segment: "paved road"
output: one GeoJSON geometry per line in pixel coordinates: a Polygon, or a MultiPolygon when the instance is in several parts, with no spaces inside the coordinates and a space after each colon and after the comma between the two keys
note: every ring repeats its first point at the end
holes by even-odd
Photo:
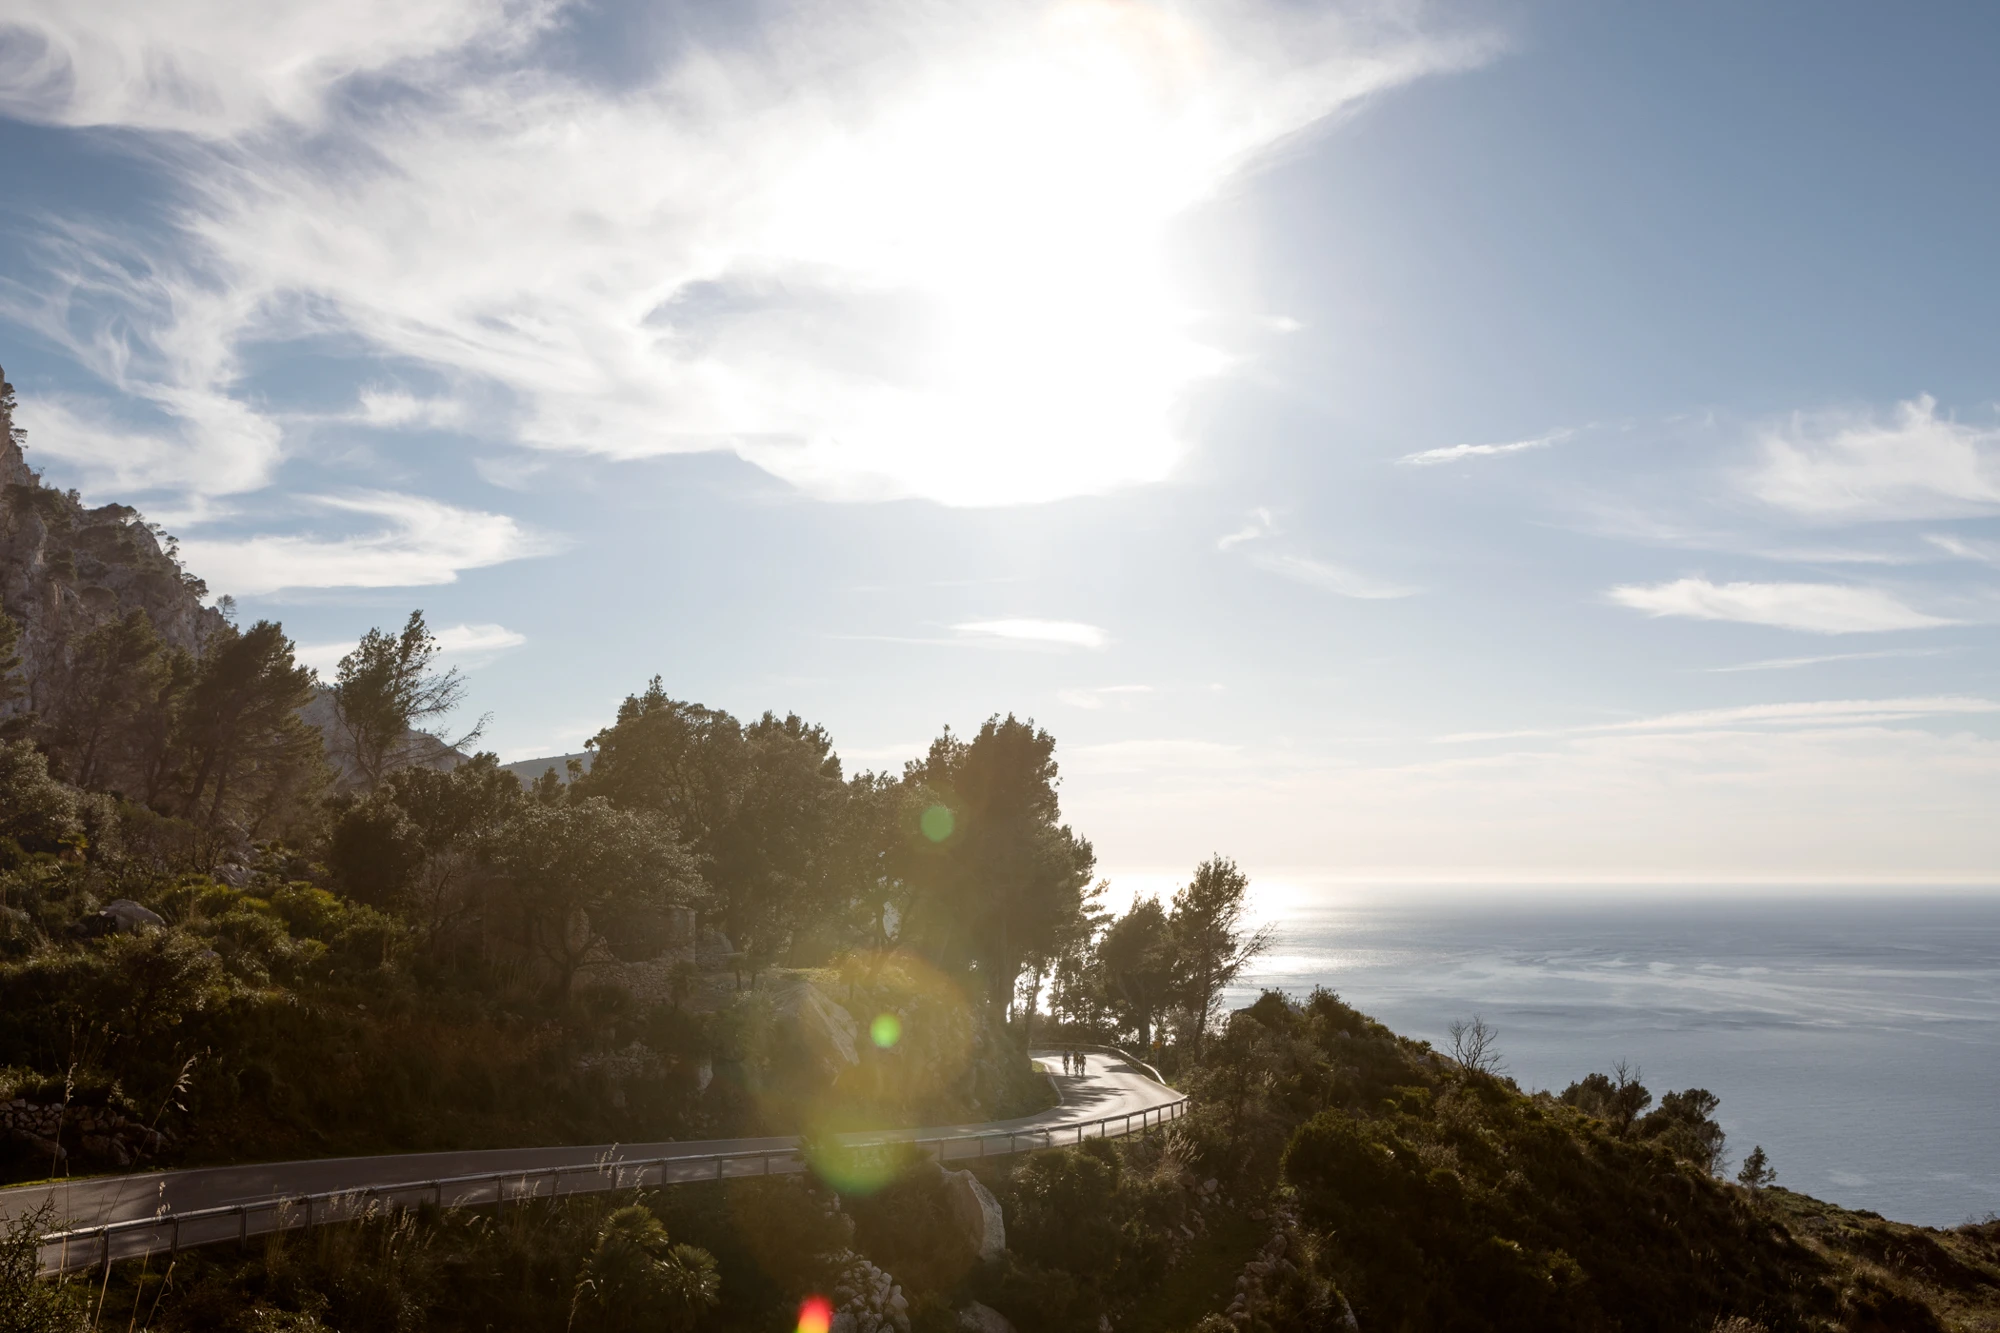
{"type": "MultiPolygon", "coordinates": [[[[81,1227],[244,1204],[271,1203],[264,1211],[185,1225],[179,1244],[207,1243],[308,1221],[300,1210],[279,1211],[276,1200],[304,1195],[377,1191],[391,1201],[429,1199],[463,1205],[753,1174],[798,1172],[794,1136],[763,1138],[490,1150],[324,1159],[108,1176],[0,1190],[0,1226],[53,1200],[59,1226],[81,1227]],[[430,1183],[506,1172],[505,1182],[430,1183]],[[734,1161],[716,1162],[717,1154],[739,1154],[734,1161]]],[[[954,1160],[1075,1141],[1077,1136],[1124,1133],[1126,1125],[1092,1126],[1107,1117],[1128,1117],[1135,1129],[1181,1097],[1137,1065],[1113,1054],[1088,1053],[1083,1074],[1063,1076],[1059,1051],[1035,1051],[1036,1059],[1055,1081],[1063,1102],[1045,1112],[1006,1121],[928,1127],[849,1136],[853,1144],[942,1139],[941,1155],[954,1160]]],[[[113,1256],[135,1255],[167,1245],[166,1229],[141,1228],[116,1237],[113,1256]]],[[[315,1217],[352,1216],[364,1203],[319,1204],[315,1217]]],[[[93,1241],[90,1257],[45,1255],[44,1264],[87,1262],[99,1252],[93,1241]]]]}

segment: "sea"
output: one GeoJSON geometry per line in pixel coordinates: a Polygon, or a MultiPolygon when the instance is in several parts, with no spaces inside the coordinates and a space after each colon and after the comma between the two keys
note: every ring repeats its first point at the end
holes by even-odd
{"type": "Polygon", "coordinates": [[[1446,1046],[1452,1020],[1480,1016],[1496,1030],[1505,1072],[1523,1088],[1559,1090],[1585,1074],[1627,1062],[1655,1095],[1696,1085],[1717,1093],[1733,1169],[1754,1144],[1764,1146],[1783,1186],[1905,1222],[1944,1227],[2000,1213],[2000,892],[1671,892],[1650,888],[1583,893],[1488,887],[1476,892],[1386,888],[1288,893],[1280,906],[1264,901],[1277,931],[1273,949],[1250,969],[1228,998],[1242,1005],[1267,988],[1302,996],[1323,985],[1398,1032],[1446,1046]]]}

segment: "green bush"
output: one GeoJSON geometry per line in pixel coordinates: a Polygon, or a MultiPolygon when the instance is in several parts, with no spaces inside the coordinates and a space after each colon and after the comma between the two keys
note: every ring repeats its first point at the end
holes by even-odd
{"type": "Polygon", "coordinates": [[[583,1263],[576,1282],[576,1311],[606,1333],[639,1333],[640,1329],[687,1333],[718,1300],[719,1281],[713,1257],[701,1249],[672,1243],[664,1225],[645,1206],[630,1205],[610,1214],[599,1233],[597,1243],[583,1263]]]}

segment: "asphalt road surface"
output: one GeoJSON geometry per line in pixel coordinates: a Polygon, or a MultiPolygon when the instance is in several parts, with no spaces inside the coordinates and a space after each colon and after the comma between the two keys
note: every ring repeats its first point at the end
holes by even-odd
{"type": "MultiPolygon", "coordinates": [[[[520,1199],[751,1175],[796,1173],[804,1168],[793,1154],[797,1138],[783,1137],[487,1150],[309,1160],[93,1177],[0,1190],[0,1227],[52,1201],[56,1213],[49,1229],[89,1227],[143,1218],[188,1220],[120,1231],[111,1238],[110,1257],[121,1258],[352,1216],[384,1203],[503,1204],[520,1199]],[[285,1199],[332,1194],[346,1196],[305,1206],[281,1204],[285,1199]],[[223,1216],[187,1219],[189,1213],[249,1205],[223,1216]]],[[[948,1161],[1127,1133],[1153,1122],[1181,1096],[1120,1055],[1088,1051],[1083,1073],[1064,1076],[1059,1050],[1033,1052],[1058,1088],[1062,1104],[1037,1114],[1006,1121],[926,1127],[847,1136],[850,1145],[946,1139],[937,1150],[948,1161]]],[[[94,1238],[71,1247],[51,1247],[42,1255],[44,1268],[85,1266],[103,1256],[102,1242],[94,1238]]]]}

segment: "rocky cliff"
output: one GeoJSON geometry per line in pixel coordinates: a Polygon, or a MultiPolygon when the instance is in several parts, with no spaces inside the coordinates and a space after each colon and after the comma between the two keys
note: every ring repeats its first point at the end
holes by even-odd
{"type": "Polygon", "coordinates": [[[198,657],[205,640],[225,623],[220,613],[201,604],[206,588],[186,572],[136,509],[118,503],[88,509],[75,491],[59,491],[45,485],[25,457],[23,433],[13,423],[14,391],[0,370],[0,606],[21,627],[27,697],[5,709],[37,708],[38,683],[51,679],[73,636],[136,610],[145,610],[157,635],[198,657]]]}

